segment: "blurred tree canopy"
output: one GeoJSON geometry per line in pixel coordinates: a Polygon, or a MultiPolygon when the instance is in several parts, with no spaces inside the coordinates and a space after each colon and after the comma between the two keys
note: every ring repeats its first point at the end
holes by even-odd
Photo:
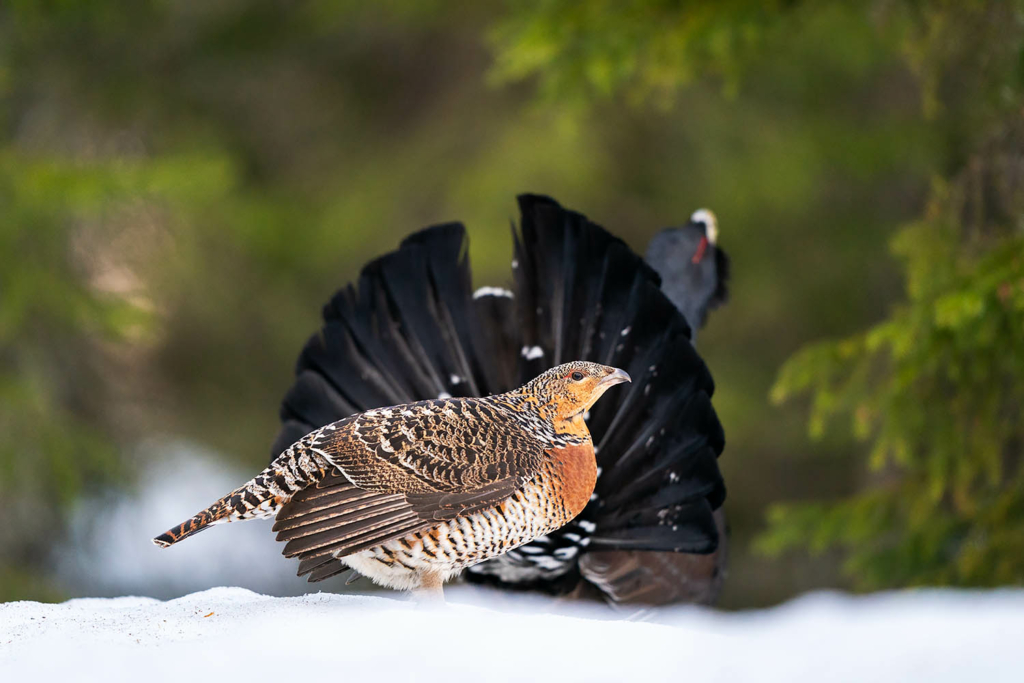
{"type": "Polygon", "coordinates": [[[1024,469],[1022,465],[1024,381],[1024,103],[1021,97],[1024,44],[1022,7],[1016,3],[952,3],[922,10],[925,23],[908,44],[908,54],[924,81],[924,108],[934,117],[955,115],[958,169],[948,180],[937,176],[924,215],[899,231],[891,241],[892,252],[904,262],[907,300],[878,325],[844,340],[814,344],[787,361],[771,394],[778,403],[801,391],[811,393],[811,436],[820,437],[838,415],[850,416],[852,435],[871,444],[867,462],[873,477],[867,489],[836,504],[776,505],[770,512],[771,527],[760,543],[769,553],[804,544],[818,551],[838,544],[848,551],[847,569],[859,587],[872,588],[919,585],[985,586],[1024,583],[1024,469]]]}
{"type": "Polygon", "coordinates": [[[47,572],[75,500],[109,487],[128,488],[147,457],[138,445],[147,439],[181,437],[206,443],[251,468],[263,462],[276,428],[276,407],[301,344],[317,326],[318,306],[368,260],[423,224],[461,218],[469,227],[476,280],[498,284],[508,279],[508,223],[516,191],[540,191],[588,214],[642,249],[650,235],[704,205],[715,209],[736,268],[733,302],[714,316],[700,344],[720,387],[714,398],[730,439],[725,458],[736,552],[724,603],[734,606],[768,603],[807,588],[836,584],[835,555],[762,557],[749,552],[769,504],[782,500],[817,500],[773,509],[764,549],[843,547],[862,586],[1019,581],[1020,477],[1015,425],[1020,304],[1018,166],[1021,71],[1021,4],[984,1],[861,0],[843,3],[512,0],[498,4],[337,0],[101,1],[12,0],[0,6],[0,499],[0,598],[67,594],[47,572]],[[807,444],[799,402],[773,408],[764,400],[783,361],[808,339],[846,338],[803,351],[784,366],[773,396],[811,392],[813,444],[807,444]],[[871,472],[862,477],[863,446],[826,427],[837,414],[852,415],[858,437],[872,441],[871,472]],[[907,272],[907,302],[901,303],[899,271],[883,250],[890,240],[907,272]]]}
{"type": "Polygon", "coordinates": [[[805,543],[818,550],[840,543],[849,550],[848,570],[864,588],[916,585],[995,585],[1024,583],[1024,430],[1020,418],[1024,397],[1024,200],[1024,120],[1018,110],[951,182],[937,181],[925,217],[896,234],[891,249],[905,262],[908,302],[881,323],[851,338],[809,346],[784,365],[772,396],[779,402],[802,390],[812,393],[811,434],[820,437],[836,415],[849,415],[856,438],[871,442],[868,464],[876,479],[868,490],[835,505],[778,505],[771,512],[772,529],[761,543],[770,552],[805,543]]]}

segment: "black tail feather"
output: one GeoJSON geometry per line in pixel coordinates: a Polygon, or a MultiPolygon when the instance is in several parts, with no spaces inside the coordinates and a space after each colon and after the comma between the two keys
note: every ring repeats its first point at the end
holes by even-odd
{"type": "Polygon", "coordinates": [[[281,415],[286,426],[274,445],[274,456],[298,438],[320,426],[358,412],[442,395],[473,395],[481,390],[482,363],[488,356],[475,317],[468,260],[465,256],[465,229],[459,224],[445,224],[421,231],[407,238],[399,249],[364,266],[357,288],[349,286],[339,291],[324,308],[324,327],[309,339],[298,360],[296,381],[283,400],[281,415]]]}
{"type": "Polygon", "coordinates": [[[516,320],[516,304],[510,292],[496,288],[489,288],[492,292],[482,289],[474,294],[474,303],[476,310],[476,320],[479,328],[483,346],[490,353],[483,373],[485,381],[483,390],[485,394],[500,393],[515,385],[518,380],[518,366],[522,344],[522,331],[516,320]]]}
{"type": "Polygon", "coordinates": [[[522,215],[522,237],[516,241],[516,295],[528,293],[518,306],[521,329],[532,335],[523,344],[543,351],[543,364],[524,364],[520,382],[555,364],[578,357],[625,369],[635,379],[628,390],[611,395],[596,404],[588,420],[602,472],[595,491],[596,498],[577,521],[594,524],[594,547],[712,552],[717,545],[717,533],[710,511],[724,500],[725,490],[716,459],[724,446],[724,434],[709,402],[715,388],[710,374],[690,343],[691,331],[684,317],[659,290],[660,276],[620,240],[581,215],[564,209],[548,197],[527,194],[518,198],[522,215]],[[697,540],[694,530],[703,530],[708,535],[697,540]],[[701,517],[689,525],[687,514],[701,517]],[[659,494],[655,507],[650,507],[654,494],[659,494]]]}
{"type": "Polygon", "coordinates": [[[631,513],[624,510],[617,513],[595,531],[592,537],[591,550],[656,550],[705,554],[712,552],[717,548],[718,534],[712,510],[705,499],[690,504],[672,507],[674,514],[670,524],[659,524],[635,525],[631,523],[631,513]]]}

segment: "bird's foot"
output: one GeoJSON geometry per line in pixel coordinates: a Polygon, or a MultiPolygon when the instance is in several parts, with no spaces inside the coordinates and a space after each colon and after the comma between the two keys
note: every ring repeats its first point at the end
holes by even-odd
{"type": "Polygon", "coordinates": [[[421,605],[428,605],[433,606],[445,604],[443,589],[443,579],[440,574],[432,572],[423,574],[421,578],[420,586],[412,591],[412,596],[414,601],[421,605]]]}

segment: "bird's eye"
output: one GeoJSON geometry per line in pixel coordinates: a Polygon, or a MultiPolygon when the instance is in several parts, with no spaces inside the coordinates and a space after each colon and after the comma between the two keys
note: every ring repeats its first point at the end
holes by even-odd
{"type": "Polygon", "coordinates": [[[575,381],[579,381],[583,379],[584,376],[582,372],[576,371],[571,374],[571,378],[575,381]]]}

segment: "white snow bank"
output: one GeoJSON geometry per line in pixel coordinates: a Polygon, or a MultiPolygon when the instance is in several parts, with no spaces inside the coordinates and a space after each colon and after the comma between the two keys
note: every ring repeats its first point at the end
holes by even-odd
{"type": "MultiPolygon", "coordinates": [[[[975,593],[928,591],[853,598],[819,593],[771,610],[732,614],[689,608],[657,613],[657,623],[594,618],[608,611],[588,610],[565,616],[567,605],[552,602],[514,603],[516,611],[495,611],[460,603],[433,610],[396,599],[319,593],[293,598],[271,598],[237,588],[216,588],[167,602],[146,598],[82,599],[54,605],[28,602],[0,604],[0,667],[4,680],[56,680],[153,681],[210,680],[225,674],[233,680],[291,678],[400,680],[593,681],[928,681],[1019,681],[1024,665],[1024,590],[975,593]]],[[[475,593],[453,591],[456,600],[475,593]]]]}

